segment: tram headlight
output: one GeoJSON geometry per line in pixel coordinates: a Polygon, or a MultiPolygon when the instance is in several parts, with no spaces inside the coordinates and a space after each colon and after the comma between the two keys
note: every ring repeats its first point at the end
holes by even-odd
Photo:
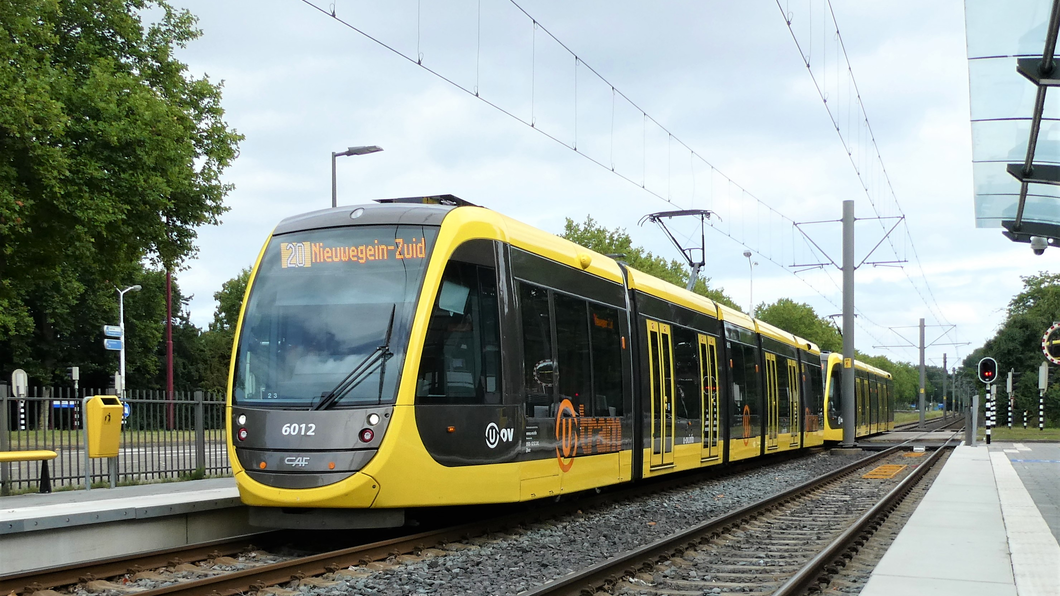
{"type": "Polygon", "coordinates": [[[240,414],[237,418],[236,420],[238,425],[242,426],[246,424],[247,418],[245,414],[240,414]]]}
{"type": "Polygon", "coordinates": [[[239,441],[244,441],[247,439],[248,435],[249,434],[247,429],[245,428],[240,428],[237,432],[237,437],[239,441]]]}
{"type": "Polygon", "coordinates": [[[370,413],[367,417],[367,423],[371,426],[375,426],[380,420],[380,416],[376,413],[370,413]]]}
{"type": "Polygon", "coordinates": [[[371,442],[374,438],[374,431],[369,428],[365,428],[360,431],[359,436],[360,440],[365,443],[371,442]]]}

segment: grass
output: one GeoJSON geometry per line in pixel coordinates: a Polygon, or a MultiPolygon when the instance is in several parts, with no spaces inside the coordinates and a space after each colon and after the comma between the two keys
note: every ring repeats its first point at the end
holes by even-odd
{"type": "MultiPolygon", "coordinates": [[[[1033,440],[1056,441],[1060,441],[1060,427],[1047,427],[1041,431],[1035,426],[1024,429],[1022,425],[1018,426],[1014,425],[1011,430],[1006,426],[1000,426],[991,430],[992,441],[1016,442],[1033,440]]],[[[985,428],[979,428],[977,436],[979,441],[985,441],[985,428]]]]}
{"type": "MultiPolygon", "coordinates": [[[[894,415],[895,419],[894,421],[896,425],[919,421],[919,411],[896,411],[894,415]]],[[[929,420],[942,417],[944,412],[940,410],[929,410],[925,412],[925,420],[929,420]]]]}

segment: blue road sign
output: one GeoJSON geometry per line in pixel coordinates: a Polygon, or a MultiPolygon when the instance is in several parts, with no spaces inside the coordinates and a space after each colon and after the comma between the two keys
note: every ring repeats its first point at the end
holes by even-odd
{"type": "Polygon", "coordinates": [[[129,417],[130,411],[130,407],[128,402],[123,402],[123,422],[129,417]]]}
{"type": "Polygon", "coordinates": [[[118,339],[104,338],[103,343],[105,349],[115,351],[120,351],[122,348],[122,340],[118,339]]]}
{"type": "Polygon", "coordinates": [[[120,326],[114,325],[104,325],[103,330],[104,336],[110,338],[122,338],[122,330],[120,326]]]}

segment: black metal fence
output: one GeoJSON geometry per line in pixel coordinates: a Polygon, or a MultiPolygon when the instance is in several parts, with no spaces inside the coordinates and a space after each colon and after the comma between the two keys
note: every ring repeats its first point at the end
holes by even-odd
{"type": "MultiPolygon", "coordinates": [[[[92,484],[109,481],[112,477],[111,465],[116,465],[117,483],[147,482],[204,476],[221,476],[231,474],[226,445],[224,417],[225,396],[199,391],[176,392],[127,390],[123,401],[125,408],[118,457],[111,460],[99,458],[87,459],[86,439],[82,424],[84,398],[96,395],[114,395],[114,391],[83,389],[75,393],[72,388],[50,387],[30,387],[27,396],[13,397],[9,385],[0,383],[0,451],[51,450],[59,455],[48,464],[53,487],[83,487],[87,477],[92,484]]],[[[40,462],[0,463],[0,488],[4,494],[36,489],[40,473],[40,462]]]]}

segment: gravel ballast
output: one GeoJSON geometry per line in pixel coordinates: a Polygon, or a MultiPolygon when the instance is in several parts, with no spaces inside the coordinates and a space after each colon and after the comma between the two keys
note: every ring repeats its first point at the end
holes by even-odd
{"type": "Polygon", "coordinates": [[[337,573],[338,583],[325,587],[301,585],[297,590],[308,596],[334,596],[352,594],[392,595],[421,594],[514,594],[644,545],[798,485],[866,456],[857,452],[839,454],[832,451],[769,466],[733,477],[711,480],[691,486],[642,497],[535,524],[528,528],[448,547],[442,551],[434,550],[422,557],[402,557],[405,562],[363,577],[368,569],[352,569],[351,578],[337,573]]]}

